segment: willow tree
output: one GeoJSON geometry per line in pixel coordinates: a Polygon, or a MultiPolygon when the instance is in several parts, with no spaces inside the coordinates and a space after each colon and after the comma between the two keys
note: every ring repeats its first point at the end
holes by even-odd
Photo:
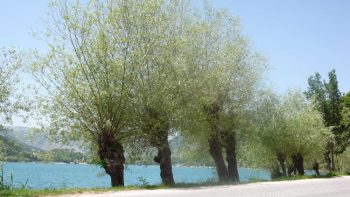
{"type": "Polygon", "coordinates": [[[43,54],[35,53],[32,66],[34,75],[38,81],[47,92],[40,104],[48,122],[44,129],[53,135],[57,135],[63,139],[80,141],[98,155],[98,162],[110,176],[112,186],[124,186],[124,165],[125,161],[123,144],[131,133],[129,124],[133,112],[130,100],[134,93],[137,63],[137,57],[140,53],[132,46],[135,46],[137,29],[131,22],[134,15],[140,14],[141,10],[129,10],[129,1],[113,0],[102,2],[92,0],[82,4],[78,1],[74,3],[63,1],[51,4],[50,19],[47,23],[47,31],[44,35],[44,39],[47,43],[47,52],[43,54]]]}
{"type": "Polygon", "coordinates": [[[287,147],[283,143],[279,143],[290,137],[284,135],[289,134],[285,129],[285,123],[283,117],[283,113],[281,107],[281,100],[274,94],[270,91],[266,91],[261,94],[257,103],[255,115],[255,122],[257,134],[256,134],[252,144],[262,144],[262,147],[269,151],[264,151],[260,145],[258,150],[262,152],[267,152],[275,155],[281,167],[283,176],[287,176],[286,160],[287,158],[286,152],[287,147]]]}
{"type": "Polygon", "coordinates": [[[135,96],[133,102],[134,108],[137,112],[135,119],[135,128],[140,132],[139,137],[141,136],[150,146],[156,148],[158,153],[153,160],[160,165],[160,176],[164,184],[174,184],[174,180],[172,171],[171,154],[168,137],[176,128],[175,120],[178,114],[177,109],[182,105],[183,97],[181,93],[181,85],[183,80],[181,75],[184,65],[181,60],[183,45],[183,34],[184,24],[187,18],[186,7],[191,6],[183,1],[170,1],[156,0],[154,1],[139,1],[129,8],[135,12],[142,10],[140,14],[134,14],[133,23],[136,27],[139,33],[136,39],[135,49],[139,51],[139,55],[137,64],[139,65],[137,77],[135,81],[135,96]]]}
{"type": "Polygon", "coordinates": [[[239,181],[236,153],[237,141],[237,134],[244,133],[244,115],[253,97],[256,88],[257,88],[266,64],[263,58],[250,50],[248,42],[241,34],[239,28],[238,18],[232,16],[224,11],[216,10],[206,3],[204,14],[199,13],[194,16],[195,20],[190,28],[186,33],[188,40],[184,59],[187,65],[188,93],[188,97],[191,101],[185,108],[185,124],[183,129],[184,135],[193,136],[194,140],[202,139],[206,142],[209,152],[215,163],[219,179],[219,181],[239,181]],[[226,153],[226,156],[227,166],[226,166],[223,154],[224,149],[226,153]]]}
{"type": "Polygon", "coordinates": [[[290,171],[298,171],[299,174],[304,175],[304,160],[311,162],[322,158],[325,146],[332,137],[331,131],[324,126],[322,116],[314,105],[308,102],[301,92],[295,91],[290,91],[283,97],[279,97],[270,92],[261,95],[261,99],[258,104],[255,121],[256,125],[256,131],[254,143],[258,143],[262,145],[263,149],[257,150],[262,152],[269,153],[275,156],[279,163],[282,170],[282,175],[287,176],[286,162],[289,161],[290,167],[290,171]]]}

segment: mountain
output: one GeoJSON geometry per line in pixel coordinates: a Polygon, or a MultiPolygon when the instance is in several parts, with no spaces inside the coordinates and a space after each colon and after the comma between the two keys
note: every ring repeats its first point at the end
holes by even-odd
{"type": "Polygon", "coordinates": [[[72,149],[78,152],[82,152],[83,151],[79,146],[77,143],[72,143],[72,145],[65,145],[58,143],[53,142],[48,139],[45,135],[39,132],[34,132],[34,129],[29,127],[8,127],[7,136],[20,142],[35,149],[37,149],[47,151],[55,149],[72,149]]]}
{"type": "MultiPolygon", "coordinates": [[[[25,127],[7,127],[6,131],[0,129],[0,159],[1,161],[4,157],[6,161],[33,161],[56,162],[90,162],[84,150],[76,143],[72,143],[72,145],[64,145],[50,141],[43,133],[35,132],[33,128],[25,127]]],[[[169,137],[169,142],[172,152],[172,161],[174,164],[189,165],[208,165],[211,164],[207,162],[206,157],[190,155],[188,153],[187,147],[184,147],[184,138],[180,135],[176,134],[169,137]]],[[[127,162],[131,164],[154,164],[153,158],[157,153],[157,149],[150,147],[142,147],[140,151],[136,154],[127,150],[125,151],[125,155],[127,158],[127,162]]]]}
{"type": "Polygon", "coordinates": [[[20,127],[15,128],[0,129],[0,161],[23,162],[64,162],[84,163],[91,162],[89,158],[86,154],[81,152],[77,152],[73,147],[67,146],[62,145],[49,142],[44,136],[39,133],[33,135],[30,128],[20,127]]]}
{"type": "Polygon", "coordinates": [[[36,151],[41,151],[33,147],[29,146],[25,144],[21,143],[2,134],[0,134],[0,160],[11,161],[31,161],[35,160],[34,157],[33,152],[36,151]]]}

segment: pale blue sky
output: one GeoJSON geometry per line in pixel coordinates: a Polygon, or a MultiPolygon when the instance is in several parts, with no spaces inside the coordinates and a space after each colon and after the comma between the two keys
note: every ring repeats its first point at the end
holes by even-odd
{"type": "MultiPolygon", "coordinates": [[[[318,70],[325,80],[328,72],[333,68],[336,68],[340,90],[344,92],[350,91],[350,1],[346,0],[228,0],[215,0],[213,2],[215,7],[228,9],[231,13],[240,17],[244,35],[249,38],[254,49],[258,51],[267,57],[272,68],[267,76],[276,91],[281,93],[285,91],[289,88],[295,88],[306,89],[307,85],[307,78],[318,70]]],[[[48,1],[42,0],[0,0],[0,47],[5,46],[15,46],[21,49],[29,49],[38,47],[44,50],[43,45],[41,44],[32,37],[31,32],[41,30],[43,25],[42,20],[48,11],[47,5],[48,1]]],[[[196,3],[201,1],[195,0],[196,3]]]]}

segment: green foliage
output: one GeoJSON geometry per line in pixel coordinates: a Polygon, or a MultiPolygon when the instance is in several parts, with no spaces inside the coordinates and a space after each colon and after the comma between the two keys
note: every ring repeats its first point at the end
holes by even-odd
{"type": "Polygon", "coordinates": [[[203,109],[217,101],[220,106],[220,126],[222,131],[230,131],[234,127],[237,133],[244,130],[242,125],[246,125],[244,114],[251,103],[254,92],[259,83],[266,64],[264,58],[250,50],[248,41],[240,34],[238,18],[232,16],[224,11],[214,9],[207,3],[204,15],[191,9],[186,1],[127,1],[112,0],[107,2],[89,1],[85,4],[62,2],[53,3],[52,21],[47,24],[47,32],[44,36],[49,50],[46,54],[33,53],[32,71],[37,80],[47,91],[47,96],[38,101],[42,114],[46,114],[51,125],[43,125],[48,133],[66,140],[80,140],[93,149],[97,149],[97,140],[101,133],[108,131],[120,142],[128,148],[130,143],[139,146],[155,144],[170,132],[180,131],[196,138],[201,138],[198,143],[205,142],[211,131],[208,127],[210,123],[203,109]]]}
{"type": "Polygon", "coordinates": [[[33,149],[27,145],[19,142],[17,140],[9,138],[4,133],[0,135],[0,145],[1,161],[14,162],[31,162],[35,161],[36,162],[42,161],[43,162],[64,162],[68,163],[72,162],[81,163],[89,163],[91,162],[87,155],[80,152],[76,152],[71,149],[54,149],[47,151],[40,151],[33,149]]]}
{"type": "Polygon", "coordinates": [[[20,58],[15,49],[9,49],[1,48],[0,51],[0,108],[0,115],[1,125],[5,122],[10,122],[11,120],[12,114],[16,113],[21,107],[20,103],[16,100],[10,99],[15,97],[15,85],[18,81],[18,71],[21,64],[20,58]]]}
{"type": "Polygon", "coordinates": [[[210,3],[206,3],[203,13],[196,13],[193,25],[187,30],[186,39],[185,55],[182,59],[186,65],[186,86],[184,87],[187,93],[187,99],[182,107],[181,132],[185,139],[184,141],[189,144],[187,154],[189,158],[193,158],[207,159],[209,154],[204,152],[208,150],[208,139],[212,136],[219,136],[221,144],[224,145],[225,135],[229,133],[236,133],[240,138],[244,137],[247,131],[249,117],[249,108],[253,101],[255,92],[261,81],[262,76],[266,68],[266,63],[264,58],[252,50],[246,38],[241,35],[240,28],[239,19],[222,10],[215,10],[210,3]]]}
{"type": "Polygon", "coordinates": [[[300,153],[307,162],[312,162],[315,160],[321,160],[323,157],[323,153],[327,143],[332,137],[332,135],[328,129],[324,126],[322,116],[311,103],[307,102],[303,95],[298,91],[290,91],[283,97],[279,97],[270,92],[267,92],[262,95],[257,108],[255,120],[256,127],[255,132],[254,139],[251,146],[255,146],[255,143],[262,144],[256,148],[257,153],[265,157],[270,154],[271,156],[267,158],[274,158],[268,163],[263,162],[262,165],[274,167],[276,159],[277,154],[281,153],[285,155],[289,158],[294,154],[300,153]]]}
{"type": "MultiPolygon", "coordinates": [[[[319,73],[315,73],[315,75],[309,78],[309,84],[308,91],[305,92],[305,95],[315,103],[319,111],[323,114],[323,118],[326,126],[331,128],[335,138],[335,153],[338,154],[343,152],[349,144],[350,134],[349,126],[348,122],[349,118],[348,115],[349,107],[347,107],[347,96],[342,96],[339,90],[337,78],[335,70],[334,69],[329,72],[328,77],[329,78],[328,82],[321,82],[321,77],[319,73]]],[[[329,145],[329,149],[331,149],[332,145],[329,145]]],[[[331,144],[333,143],[331,142],[328,143],[331,144]]]]}
{"type": "Polygon", "coordinates": [[[339,126],[341,118],[340,112],[341,110],[340,106],[341,98],[341,94],[338,88],[338,83],[335,71],[334,69],[329,73],[328,78],[329,76],[329,82],[327,83],[325,83],[326,90],[327,90],[329,106],[329,115],[325,118],[327,118],[326,121],[328,126],[339,126]]]}
{"type": "Polygon", "coordinates": [[[49,95],[40,107],[49,116],[50,124],[45,130],[64,139],[85,141],[88,148],[95,148],[97,141],[98,135],[105,132],[110,132],[119,142],[127,136],[127,125],[131,110],[129,100],[136,75],[135,57],[139,53],[132,48],[134,28],[126,17],[133,11],[127,9],[126,5],[119,5],[120,1],[112,1],[108,3],[100,3],[96,1],[90,1],[86,4],[61,2],[53,5],[52,20],[48,27],[52,25],[53,29],[48,28],[47,39],[48,53],[42,56],[34,54],[35,59],[32,65],[34,75],[47,91],[49,95]]]}
{"type": "Polygon", "coordinates": [[[0,151],[1,155],[0,160],[5,161],[11,161],[15,162],[20,161],[27,161],[27,162],[31,161],[35,161],[37,160],[35,156],[31,150],[27,148],[22,144],[14,140],[0,134],[0,151]]]}
{"type": "Polygon", "coordinates": [[[312,99],[314,102],[317,108],[323,116],[324,119],[329,116],[329,112],[327,98],[326,88],[322,80],[321,76],[317,71],[314,76],[310,76],[308,79],[308,90],[304,92],[304,93],[308,99],[312,99]]]}
{"type": "Polygon", "coordinates": [[[347,149],[343,152],[342,153],[337,155],[336,158],[336,165],[337,163],[336,167],[339,169],[335,169],[339,172],[345,172],[350,173],[350,149],[348,146],[347,149]]]}
{"type": "Polygon", "coordinates": [[[336,136],[336,140],[340,146],[340,151],[338,147],[338,152],[341,152],[345,151],[345,150],[350,144],[350,92],[346,93],[348,94],[342,96],[341,99],[341,114],[340,127],[335,131],[337,131],[336,136]]]}
{"type": "MultiPolygon", "coordinates": [[[[237,133],[240,159],[239,163],[257,167],[260,161],[265,166],[271,166],[276,154],[281,152],[288,156],[298,153],[303,155],[308,162],[321,158],[325,147],[333,136],[323,124],[323,118],[327,126],[337,126],[342,122],[347,123],[347,119],[341,119],[339,115],[348,113],[345,107],[341,110],[340,105],[341,101],[335,71],[329,72],[329,83],[324,83],[318,73],[309,78],[309,89],[305,94],[316,102],[313,106],[299,92],[291,91],[285,96],[281,98],[269,92],[258,95],[259,90],[266,66],[266,60],[251,48],[247,39],[241,35],[239,19],[224,11],[214,9],[209,3],[205,4],[203,12],[192,9],[189,2],[185,1],[156,0],[152,1],[126,1],[120,0],[98,1],[91,0],[84,3],[63,1],[53,2],[51,16],[44,38],[47,42],[48,52],[43,55],[33,51],[32,73],[47,92],[44,98],[38,100],[38,107],[49,125],[43,125],[46,132],[65,141],[76,140],[93,150],[95,163],[106,167],[108,163],[96,155],[101,153],[108,140],[112,141],[111,152],[115,151],[114,143],[122,144],[130,163],[145,158],[155,152],[147,147],[162,147],[161,142],[168,140],[169,134],[183,137],[183,151],[175,151],[178,162],[189,162],[208,165],[208,139],[214,136],[218,138],[220,146],[225,146],[227,136],[237,133]],[[255,160],[247,160],[253,156],[255,160]]],[[[71,161],[73,157],[79,161],[86,161],[86,156],[69,150],[55,150],[36,154],[37,159],[45,161],[71,161]]],[[[332,129],[337,136],[339,127],[332,129]]],[[[150,159],[142,161],[151,163],[150,159]]]]}
{"type": "Polygon", "coordinates": [[[344,125],[349,126],[350,124],[350,92],[347,93],[347,94],[341,97],[341,107],[342,105],[341,110],[342,108],[341,115],[342,113],[341,118],[342,116],[341,123],[344,125]]]}

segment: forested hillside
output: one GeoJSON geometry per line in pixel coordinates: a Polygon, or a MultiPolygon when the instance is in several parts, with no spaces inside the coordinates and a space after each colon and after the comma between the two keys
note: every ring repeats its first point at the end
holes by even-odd
{"type": "Polygon", "coordinates": [[[41,147],[39,143],[35,143],[35,139],[30,139],[29,135],[26,135],[30,129],[27,128],[20,130],[5,130],[3,129],[0,133],[0,161],[19,162],[67,162],[65,163],[74,162],[78,163],[83,162],[91,162],[87,159],[87,155],[81,152],[77,152],[72,148],[68,148],[61,145],[47,142],[42,144],[41,147]],[[60,146],[64,148],[55,148],[60,146]]]}

